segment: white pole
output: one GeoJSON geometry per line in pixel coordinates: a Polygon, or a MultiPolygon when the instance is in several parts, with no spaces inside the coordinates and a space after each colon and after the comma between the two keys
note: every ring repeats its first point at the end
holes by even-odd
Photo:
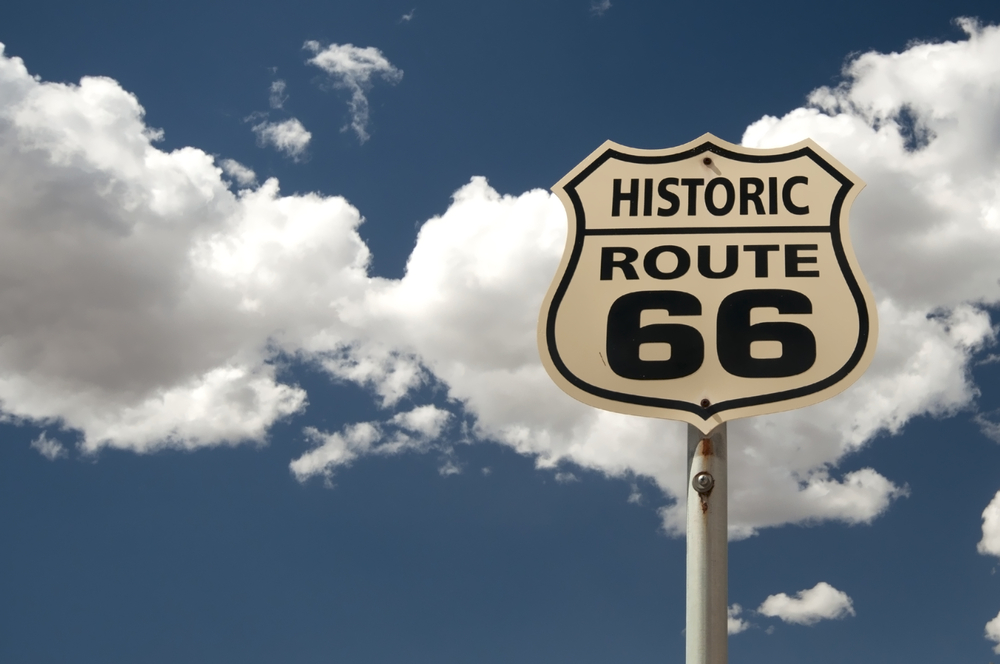
{"type": "Polygon", "coordinates": [[[727,608],[728,597],[727,480],[727,430],[724,422],[706,435],[693,426],[688,425],[687,540],[686,664],[726,664],[728,659],[727,608]]]}

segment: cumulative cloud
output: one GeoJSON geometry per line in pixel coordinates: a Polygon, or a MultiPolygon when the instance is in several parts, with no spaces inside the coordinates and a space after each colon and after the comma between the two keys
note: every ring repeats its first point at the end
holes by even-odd
{"type": "Polygon", "coordinates": [[[258,138],[258,143],[262,146],[272,146],[287,156],[297,161],[303,157],[312,135],[305,128],[299,120],[293,118],[280,122],[262,122],[251,127],[258,138]]]}
{"type": "Polygon", "coordinates": [[[798,592],[795,597],[790,597],[784,593],[769,596],[758,609],[758,613],[770,617],[776,617],[787,623],[803,625],[812,625],[824,619],[839,619],[855,615],[850,597],[845,593],[824,582],[820,582],[813,588],[798,592]]]}
{"type": "MultiPolygon", "coordinates": [[[[379,49],[372,47],[361,48],[350,44],[332,44],[324,48],[318,41],[306,41],[303,48],[315,55],[306,62],[320,68],[329,75],[335,87],[345,89],[350,93],[349,109],[351,120],[342,130],[352,129],[362,144],[368,140],[369,106],[367,95],[374,77],[379,77],[392,84],[398,83],[402,78],[403,72],[392,65],[379,49]]],[[[408,21],[414,16],[412,12],[403,18],[408,21]]]]}
{"type": "Polygon", "coordinates": [[[996,617],[985,624],[985,635],[986,639],[992,641],[997,644],[994,648],[994,653],[1000,654],[1000,612],[996,617]]]}
{"type": "Polygon", "coordinates": [[[1000,557],[1000,491],[998,491],[992,500],[985,509],[982,515],[983,522],[982,527],[982,538],[977,547],[978,552],[985,555],[991,555],[1000,557]]]}
{"type": "MultiPolygon", "coordinates": [[[[560,393],[543,372],[535,345],[536,315],[565,243],[566,217],[555,196],[541,190],[503,196],[478,176],[459,189],[447,211],[423,224],[402,280],[371,278],[368,250],[356,232],[362,215],[341,197],[319,195],[283,196],[275,179],[234,193],[211,157],[193,147],[166,153],[154,147],[138,101],[108,78],[86,78],[76,87],[33,80],[19,60],[0,56],[0,225],[6,242],[0,247],[0,397],[5,413],[79,431],[85,451],[110,446],[145,451],[264,440],[273,422],[302,410],[307,396],[301,388],[277,383],[274,362],[281,353],[293,354],[373,391],[387,417],[335,433],[309,432],[314,448],[291,465],[296,477],[325,476],[362,455],[439,449],[447,424],[436,434],[433,416],[408,414],[395,421],[397,405],[420,384],[441,383],[475,439],[497,441],[568,477],[573,464],[615,477],[652,477],[668,499],[661,516],[668,533],[683,532],[684,508],[671,500],[685,494],[684,425],[593,410],[560,393]]],[[[731,536],[744,538],[762,527],[827,520],[867,524],[908,491],[873,468],[838,468],[851,453],[880,434],[895,434],[915,416],[947,416],[971,406],[977,392],[969,372],[970,357],[995,340],[986,306],[1000,301],[993,265],[1000,243],[1000,29],[965,23],[969,38],[954,43],[920,44],[898,54],[865,53],[849,63],[843,85],[815,91],[808,106],[752,123],[743,139],[749,145],[783,145],[811,136],[869,182],[851,212],[854,244],[878,299],[880,346],[868,374],[840,396],[808,409],[730,423],[731,536]]],[[[376,50],[312,43],[313,60],[361,100],[374,75],[398,79],[398,71],[376,50]]]]}

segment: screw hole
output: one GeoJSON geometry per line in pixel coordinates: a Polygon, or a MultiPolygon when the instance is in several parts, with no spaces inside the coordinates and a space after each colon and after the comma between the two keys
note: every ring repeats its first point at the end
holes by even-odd
{"type": "Polygon", "coordinates": [[[711,404],[710,400],[706,398],[701,400],[700,404],[702,408],[708,408],[711,404]]]}
{"type": "Polygon", "coordinates": [[[712,164],[712,160],[710,157],[706,157],[703,159],[703,163],[706,165],[710,165],[712,164]]]}

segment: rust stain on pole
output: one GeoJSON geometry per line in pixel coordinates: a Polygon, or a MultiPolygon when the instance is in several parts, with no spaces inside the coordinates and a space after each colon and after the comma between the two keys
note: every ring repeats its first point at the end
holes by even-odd
{"type": "MultiPolygon", "coordinates": [[[[710,457],[714,456],[714,452],[712,440],[709,436],[703,436],[698,447],[698,453],[703,457],[710,457]]],[[[703,517],[707,518],[707,514],[709,507],[709,498],[712,492],[712,488],[704,492],[699,492],[700,505],[703,517]]]]}

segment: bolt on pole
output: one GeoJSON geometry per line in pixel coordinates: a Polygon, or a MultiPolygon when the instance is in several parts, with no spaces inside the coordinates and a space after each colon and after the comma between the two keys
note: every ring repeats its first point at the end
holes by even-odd
{"type": "Polygon", "coordinates": [[[726,664],[728,657],[728,544],[727,531],[728,521],[727,498],[727,430],[725,422],[706,434],[688,424],[687,542],[686,621],[686,664],[726,664]]]}

